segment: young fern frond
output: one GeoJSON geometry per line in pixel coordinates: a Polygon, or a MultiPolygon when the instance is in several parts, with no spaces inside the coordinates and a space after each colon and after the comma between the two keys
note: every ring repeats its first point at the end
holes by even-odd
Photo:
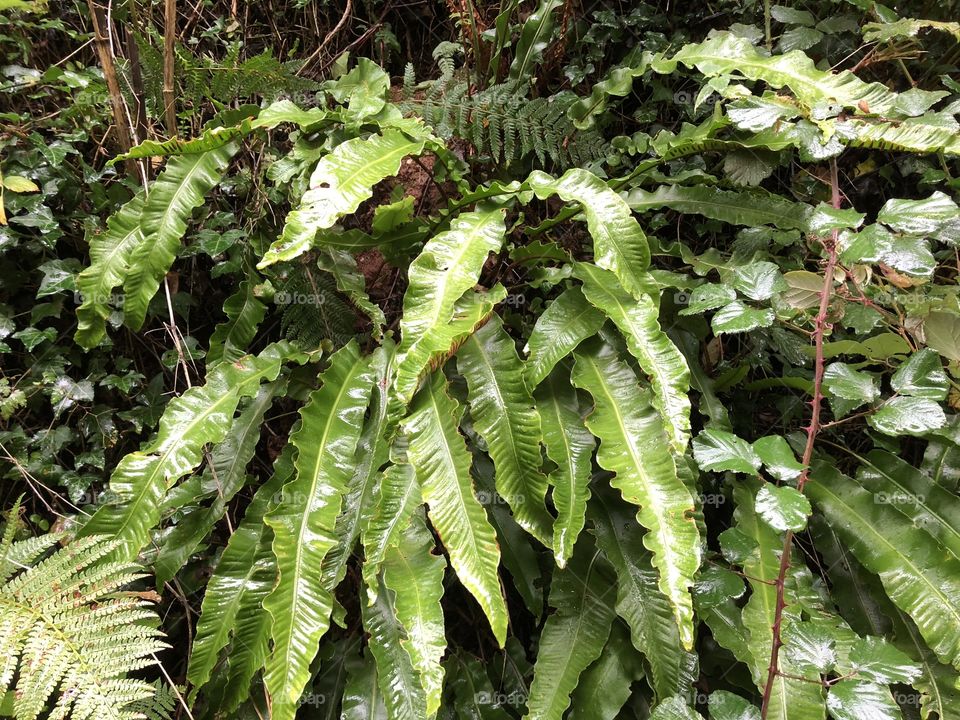
{"type": "Polygon", "coordinates": [[[51,717],[78,720],[132,720],[145,717],[143,710],[150,707],[150,717],[170,718],[169,693],[163,687],[129,677],[133,672],[157,663],[155,654],[166,646],[157,627],[158,618],[140,593],[122,591],[143,575],[130,563],[106,561],[118,544],[99,535],[73,541],[51,553],[49,548],[65,538],[54,534],[13,543],[14,521],[9,522],[0,551],[0,566],[3,570],[0,593],[0,696],[13,691],[13,716],[18,720],[33,720],[49,709],[51,717]]]}

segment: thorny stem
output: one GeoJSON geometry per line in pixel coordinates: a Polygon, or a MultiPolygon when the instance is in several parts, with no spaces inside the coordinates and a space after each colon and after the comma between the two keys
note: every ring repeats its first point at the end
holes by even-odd
{"type": "MultiPolygon", "coordinates": [[[[820,293],[820,302],[814,325],[815,365],[812,411],[802,461],[804,469],[797,481],[797,490],[802,493],[809,476],[809,469],[816,440],[821,427],[820,417],[825,359],[824,354],[824,336],[828,325],[827,316],[837,260],[838,230],[833,230],[829,239],[824,244],[827,255],[823,284],[820,293]]],[[[785,579],[790,566],[790,560],[794,536],[793,532],[788,530],[785,536],[777,579],[775,583],[777,591],[770,658],[762,701],[761,719],[766,720],[775,680],[779,673],[779,651],[783,643],[781,637],[783,613],[785,608],[784,591],[785,579]]],[[[832,159],[830,165],[831,199],[834,208],[839,209],[841,204],[838,171],[836,159],[832,159]]]]}

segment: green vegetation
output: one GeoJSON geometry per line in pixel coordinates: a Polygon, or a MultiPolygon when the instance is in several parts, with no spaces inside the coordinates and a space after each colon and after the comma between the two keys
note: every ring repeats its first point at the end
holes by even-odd
{"type": "Polygon", "coordinates": [[[460,720],[951,720],[960,716],[960,211],[960,28],[946,3],[826,2],[794,7],[750,2],[707,5],[425,2],[136,3],[104,5],[2,2],[0,100],[0,506],[0,718],[164,718],[460,720]]]}

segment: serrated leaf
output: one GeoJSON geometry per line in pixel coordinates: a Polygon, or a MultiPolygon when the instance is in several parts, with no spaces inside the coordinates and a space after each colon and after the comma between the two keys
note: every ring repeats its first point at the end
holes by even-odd
{"type": "Polygon", "coordinates": [[[650,262],[650,251],[647,239],[626,202],[601,179],[589,171],[574,167],[558,179],[539,171],[530,174],[527,182],[538,198],[544,199],[555,194],[566,202],[576,202],[581,206],[593,243],[594,262],[599,267],[613,272],[627,291],[637,298],[646,293],[657,297],[657,289],[646,271],[650,262]]]}
{"type": "Polygon", "coordinates": [[[309,188],[301,199],[299,207],[288,214],[281,236],[270,247],[257,267],[263,268],[281,261],[289,261],[309,250],[318,231],[332,227],[341,217],[355,212],[362,202],[372,196],[373,185],[398,172],[403,158],[408,155],[418,155],[423,151],[426,135],[413,139],[398,130],[388,128],[381,134],[363,138],[353,138],[338,145],[320,160],[311,176],[309,188]]]}
{"type": "Polygon", "coordinates": [[[807,522],[807,518],[811,512],[810,504],[804,495],[794,488],[787,486],[774,486],[766,483],[757,494],[756,503],[756,511],[764,521],[774,529],[782,532],[789,530],[796,532],[803,530],[807,522]]]}
{"type": "Polygon", "coordinates": [[[733,273],[732,284],[735,289],[745,296],[758,301],[768,299],[778,292],[785,290],[787,286],[776,264],[766,261],[760,261],[738,266],[733,273]]]}
{"type": "Polygon", "coordinates": [[[538,386],[535,392],[537,407],[541,420],[544,445],[548,456],[558,467],[547,478],[553,487],[552,498],[557,514],[553,529],[553,547],[556,563],[562,568],[572,555],[575,543],[583,528],[590,491],[589,487],[595,439],[583,424],[578,398],[566,372],[556,368],[549,377],[547,382],[538,386]]]}
{"type": "Polygon", "coordinates": [[[772,326],[774,320],[774,313],[768,309],[758,309],[750,307],[739,301],[735,301],[717,311],[711,322],[712,330],[716,335],[748,332],[760,328],[772,326]]]}
{"type": "Polygon", "coordinates": [[[670,600],[683,646],[689,649],[693,641],[691,585],[700,561],[699,533],[692,517],[694,502],[689,490],[680,478],[664,434],[663,423],[649,403],[649,394],[640,390],[633,372],[609,346],[595,342],[589,347],[576,351],[573,379],[575,385],[589,392],[594,397],[595,409],[587,419],[587,426],[600,440],[597,460],[601,467],[617,474],[610,482],[628,502],[639,507],[637,518],[639,523],[650,531],[644,537],[644,545],[653,552],[653,564],[659,573],[659,588],[670,600]]]}
{"type": "Polygon", "coordinates": [[[868,423],[875,429],[887,435],[920,435],[942,427],[946,424],[946,417],[940,404],[927,398],[901,396],[892,398],[884,403],[877,411],[867,417],[868,423]]]}
{"type": "Polygon", "coordinates": [[[888,688],[882,685],[857,679],[844,679],[830,686],[827,701],[827,706],[834,720],[902,720],[902,714],[899,707],[894,700],[888,688]]]}
{"type": "Polygon", "coordinates": [[[683,316],[700,314],[706,311],[725,306],[736,299],[736,291],[728,285],[708,283],[697,287],[690,294],[687,306],[681,309],[678,314],[683,316]]]}
{"type": "Polygon", "coordinates": [[[560,360],[567,356],[584,340],[596,334],[604,323],[604,315],[587,301],[579,287],[572,287],[566,290],[539,315],[526,345],[525,379],[529,388],[533,389],[545,379],[560,360]]]}
{"type": "Polygon", "coordinates": [[[540,419],[523,378],[523,364],[517,353],[514,341],[503,329],[502,321],[496,315],[463,343],[457,354],[457,368],[467,381],[470,412],[474,427],[487,444],[488,452],[494,463],[497,493],[507,501],[518,524],[545,545],[550,546],[553,535],[553,519],[546,509],[545,500],[547,485],[546,477],[538,470],[541,463],[540,438],[540,419]]]}
{"type": "Polygon", "coordinates": [[[900,366],[891,378],[891,386],[893,390],[902,395],[917,397],[940,401],[945,399],[949,390],[949,381],[937,353],[927,347],[913,354],[900,366]]]}
{"type": "Polygon", "coordinates": [[[797,461],[793,451],[785,439],[779,435],[770,435],[756,440],[752,445],[755,452],[762,462],[767,471],[777,479],[783,481],[794,480],[802,473],[804,466],[797,461]]]}
{"type": "Polygon", "coordinates": [[[591,303],[606,314],[623,334],[630,352],[638,361],[642,370],[650,379],[654,394],[653,403],[660,413],[666,427],[668,437],[675,451],[682,453],[689,443],[690,426],[689,373],[685,358],[660,327],[657,306],[645,295],[632,296],[618,285],[617,278],[611,273],[588,263],[578,263],[574,272],[583,284],[584,294],[591,303]]]}
{"type": "Polygon", "coordinates": [[[834,362],[826,367],[823,377],[823,386],[829,396],[843,399],[851,402],[851,409],[876,400],[880,395],[880,389],[874,376],[857,370],[846,363],[834,362]]]}
{"type": "Polygon", "coordinates": [[[476,284],[488,253],[500,250],[505,230],[503,210],[491,207],[459,215],[451,224],[451,229],[428,240],[421,253],[410,265],[408,272],[408,287],[404,295],[403,314],[400,324],[401,334],[394,387],[399,399],[406,403],[412,398],[422,375],[435,354],[449,351],[451,340],[448,324],[453,316],[456,301],[476,284]]]}
{"type": "Polygon", "coordinates": [[[942,192],[936,191],[928,198],[917,200],[893,199],[886,201],[877,216],[877,221],[887,225],[897,232],[913,235],[928,236],[945,233],[950,241],[960,240],[956,233],[960,228],[960,209],[955,202],[942,192]]]}
{"type": "Polygon", "coordinates": [[[761,459],[749,443],[730,432],[716,429],[706,429],[693,440],[693,454],[697,463],[702,470],[710,472],[730,471],[755,475],[761,464],[761,459]]]}
{"type": "Polygon", "coordinates": [[[175,259],[191,213],[204,202],[205,195],[220,182],[230,160],[239,147],[232,143],[204,153],[174,157],[169,160],[165,169],[151,186],[140,216],[142,240],[131,252],[123,282],[124,294],[123,310],[125,324],[135,330],[140,328],[144,321],[149,303],[175,259]]]}
{"type": "Polygon", "coordinates": [[[458,431],[460,413],[458,403],[447,394],[446,383],[442,373],[435,373],[431,381],[418,393],[408,418],[404,421],[403,430],[409,439],[408,458],[416,471],[424,501],[428,504],[430,518],[450,556],[450,561],[461,583],[477,600],[486,615],[499,645],[503,645],[506,635],[507,613],[498,577],[500,553],[493,530],[481,505],[474,494],[470,468],[471,461],[463,438],[458,431]]]}
{"type": "Polygon", "coordinates": [[[738,695],[724,690],[718,690],[709,695],[709,705],[710,717],[714,720],[761,720],[760,709],[738,695]]]}
{"type": "Polygon", "coordinates": [[[328,628],[333,599],[322,583],[323,558],[338,541],[334,532],[343,493],[352,474],[353,459],[375,376],[368,360],[361,357],[356,342],[351,342],[331,357],[330,365],[321,378],[322,386],[312,393],[308,402],[301,410],[301,426],[289,439],[299,452],[295,461],[296,477],[284,486],[278,506],[267,515],[266,522],[274,531],[273,547],[279,571],[279,583],[264,601],[264,607],[273,617],[273,649],[267,661],[265,683],[272,697],[273,717],[292,719],[296,713],[297,704],[309,678],[309,668],[316,654],[319,640],[328,628]]]}
{"type": "Polygon", "coordinates": [[[899,683],[910,683],[920,675],[920,668],[909,657],[881,638],[872,636],[858,639],[849,652],[849,662],[853,665],[858,676],[880,684],[899,683]]]}
{"type": "Polygon", "coordinates": [[[570,696],[576,686],[583,671],[600,656],[609,635],[615,617],[612,588],[605,563],[599,553],[587,544],[580,543],[568,567],[556,571],[551,584],[550,601],[556,612],[549,616],[542,632],[524,720],[560,720],[570,703],[570,696]]]}

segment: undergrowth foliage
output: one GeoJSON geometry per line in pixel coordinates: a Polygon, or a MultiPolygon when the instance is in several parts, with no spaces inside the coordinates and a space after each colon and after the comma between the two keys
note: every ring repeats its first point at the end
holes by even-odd
{"type": "MultiPolygon", "coordinates": [[[[320,86],[316,107],[284,99],[223,109],[194,139],[144,142],[114,161],[164,157],[162,171],[90,235],[90,263],[77,273],[76,344],[91,353],[162,318],[176,344],[175,368],[198,379],[166,404],[155,433],[113,465],[105,495],[77,509],[66,547],[49,553],[62,534],[15,542],[12,521],[0,546],[0,647],[1,715],[88,718],[165,716],[174,696],[197,717],[494,718],[877,720],[960,718],[960,438],[954,411],[960,401],[960,307],[955,293],[960,86],[946,74],[941,89],[904,89],[815,63],[804,51],[843,29],[778,5],[771,18],[785,28],[773,53],[756,30],[743,24],[676,47],[637,49],[582,93],[539,94],[534,71],[550,62],[547,39],[565,27],[560,2],[545,0],[521,23],[513,61],[499,63],[510,13],[485,32],[458,15],[474,65],[456,68],[451,47],[440,52],[441,78],[416,85],[410,70],[399,88],[369,59],[320,86]],[[267,159],[269,186],[244,192],[242,203],[290,207],[237,242],[223,271],[238,278],[202,351],[178,335],[169,283],[198,242],[189,228],[249,180],[250,158],[267,159]],[[186,585],[203,591],[178,689],[131,678],[162,648],[146,590],[124,592],[134,562],[150,568],[162,593],[186,585]],[[684,121],[610,138],[611,107],[626,111],[641,86],[684,106],[684,121]],[[672,87],[696,88],[678,101],[672,87]]],[[[866,31],[878,43],[914,36],[928,25],[884,11],[866,31]]]]}

